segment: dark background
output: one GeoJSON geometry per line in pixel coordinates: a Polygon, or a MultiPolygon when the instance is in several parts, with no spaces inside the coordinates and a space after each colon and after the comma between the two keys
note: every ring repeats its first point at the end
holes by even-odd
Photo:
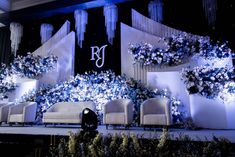
{"type": "MultiPolygon", "coordinates": [[[[111,69],[119,75],[121,71],[121,63],[120,58],[121,54],[120,49],[120,21],[131,26],[131,10],[132,8],[144,15],[148,17],[148,0],[136,0],[134,1],[117,4],[118,8],[118,18],[117,27],[114,40],[112,46],[108,43],[103,13],[103,7],[88,9],[88,22],[83,43],[83,48],[79,48],[76,42],[75,63],[75,73],[83,73],[92,70],[98,71],[111,69]],[[91,46],[101,46],[108,44],[105,55],[105,62],[103,68],[97,68],[95,65],[95,61],[91,61],[91,46]]],[[[234,4],[234,0],[218,0],[217,19],[215,28],[209,28],[205,19],[202,6],[202,1],[198,0],[163,0],[164,5],[163,9],[164,19],[163,24],[164,24],[177,29],[199,35],[208,35],[215,40],[224,41],[229,41],[229,46],[235,51],[235,19],[233,16],[235,13],[234,4]]],[[[66,20],[69,20],[71,25],[71,30],[74,31],[75,22],[73,13],[68,14],[63,14],[54,16],[47,18],[33,20],[21,23],[24,27],[24,32],[18,53],[20,55],[24,55],[28,52],[32,52],[40,46],[40,27],[41,23],[49,23],[53,25],[54,29],[53,34],[61,27],[66,20]]],[[[7,45],[10,46],[9,37],[9,27],[5,28],[0,28],[0,45],[4,43],[5,49],[0,47],[1,61],[7,63],[10,58],[6,55],[10,53],[10,49],[6,47],[7,45]],[[5,38],[3,39],[3,34],[5,38]]]]}

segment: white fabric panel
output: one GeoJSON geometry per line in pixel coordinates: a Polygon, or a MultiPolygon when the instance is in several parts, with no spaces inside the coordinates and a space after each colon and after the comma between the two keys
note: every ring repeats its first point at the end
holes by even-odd
{"type": "MultiPolygon", "coordinates": [[[[169,37],[173,35],[174,34],[178,34],[183,32],[183,31],[172,28],[155,21],[139,13],[133,9],[132,10],[132,27],[133,27],[139,30],[155,35],[161,37],[169,37]]],[[[189,33],[187,33],[191,35],[193,34],[189,33]]],[[[196,34],[195,36],[197,36],[196,34]]]]}
{"type": "MultiPolygon", "coordinates": [[[[24,8],[33,6],[41,4],[51,2],[56,0],[19,0],[17,1],[12,1],[11,6],[11,10],[15,10],[22,9],[24,8]]],[[[11,0],[7,0],[9,1],[11,0]]]]}
{"type": "Polygon", "coordinates": [[[28,93],[29,92],[33,90],[37,90],[38,88],[38,80],[34,79],[24,78],[17,78],[15,81],[16,85],[17,85],[16,89],[11,92],[8,92],[8,96],[9,102],[15,102],[16,98],[17,99],[19,100],[23,95],[28,93]]]}
{"type": "Polygon", "coordinates": [[[39,77],[40,85],[47,85],[49,84],[52,85],[62,81],[65,81],[71,78],[71,76],[74,76],[74,67],[75,47],[75,33],[73,32],[71,32],[61,40],[52,47],[51,50],[50,54],[52,54],[58,57],[58,60],[56,68],[50,72],[45,74],[40,78],[39,77]]]}
{"type": "Polygon", "coordinates": [[[213,99],[208,99],[197,94],[194,94],[189,96],[190,100],[190,105],[191,115],[195,124],[199,127],[205,128],[216,129],[235,129],[235,117],[234,119],[235,111],[235,102],[232,102],[228,104],[227,103],[225,104],[218,99],[212,100],[213,99]]]}
{"type": "Polygon", "coordinates": [[[32,53],[35,55],[46,56],[50,53],[50,52],[54,45],[56,44],[70,32],[70,22],[68,21],[66,21],[56,34],[40,47],[32,53]]]}
{"type": "Polygon", "coordinates": [[[176,98],[180,99],[185,106],[187,113],[190,113],[189,100],[188,93],[186,87],[184,83],[181,79],[181,76],[180,71],[171,71],[167,72],[148,72],[147,75],[147,86],[152,89],[158,88],[159,89],[168,89],[169,92],[170,90],[171,95],[176,97],[176,98]]]}
{"type": "Polygon", "coordinates": [[[134,61],[132,54],[131,55],[128,51],[129,43],[133,43],[148,42],[151,44],[158,45],[156,46],[164,48],[164,43],[160,41],[159,42],[160,38],[138,30],[122,23],[121,24],[121,73],[127,75],[127,77],[132,77],[138,80],[140,80],[144,83],[146,83],[146,76],[148,69],[150,69],[153,67],[148,67],[142,66],[137,63],[138,64],[133,65],[134,61]]]}
{"type": "Polygon", "coordinates": [[[149,18],[144,16],[136,11],[137,10],[132,9],[132,27],[133,27],[142,31],[144,31],[151,34],[161,37],[168,37],[172,35],[173,34],[177,34],[181,32],[180,30],[177,30],[173,28],[167,26],[153,20],[149,18]]]}
{"type": "Polygon", "coordinates": [[[11,0],[1,0],[0,3],[0,9],[5,11],[9,11],[11,6],[10,1],[11,0]]]}

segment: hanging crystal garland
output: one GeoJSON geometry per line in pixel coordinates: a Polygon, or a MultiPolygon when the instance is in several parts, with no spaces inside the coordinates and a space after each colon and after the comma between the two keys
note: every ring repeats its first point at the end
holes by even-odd
{"type": "Polygon", "coordinates": [[[53,30],[54,29],[52,25],[50,24],[45,23],[41,24],[40,32],[41,40],[41,44],[45,43],[47,41],[51,38],[53,30]]]}
{"type": "Polygon", "coordinates": [[[81,49],[82,47],[82,42],[84,39],[84,34],[86,30],[86,25],[88,22],[88,13],[84,10],[75,10],[74,14],[75,22],[75,26],[77,34],[78,44],[80,47],[81,49]]]}
{"type": "Polygon", "coordinates": [[[163,5],[162,0],[156,0],[154,1],[150,1],[148,5],[148,9],[149,17],[153,20],[158,22],[162,22],[163,20],[163,5]]]}
{"type": "Polygon", "coordinates": [[[216,17],[217,4],[217,0],[204,0],[202,1],[203,7],[203,11],[204,9],[205,16],[207,20],[208,24],[209,27],[213,28],[215,27],[216,17]]]}
{"type": "Polygon", "coordinates": [[[14,55],[15,57],[16,55],[16,53],[19,47],[19,43],[21,42],[21,38],[23,34],[23,27],[22,25],[18,23],[13,22],[11,23],[10,24],[10,29],[11,33],[10,37],[11,43],[11,50],[14,55]]]}
{"type": "Polygon", "coordinates": [[[106,32],[108,36],[108,40],[110,44],[113,44],[113,38],[115,37],[116,23],[118,20],[118,9],[116,5],[112,4],[104,6],[103,12],[105,17],[105,20],[106,32]]]}

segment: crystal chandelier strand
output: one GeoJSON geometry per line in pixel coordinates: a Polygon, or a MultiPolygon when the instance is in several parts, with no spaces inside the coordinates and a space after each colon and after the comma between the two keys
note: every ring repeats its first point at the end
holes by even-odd
{"type": "Polygon", "coordinates": [[[154,1],[150,1],[148,5],[148,9],[149,17],[153,20],[157,22],[162,22],[163,20],[163,5],[162,0],[156,0],[154,1]]]}
{"type": "Polygon", "coordinates": [[[11,50],[14,55],[15,57],[16,55],[16,53],[19,47],[19,43],[21,42],[21,38],[23,35],[23,26],[19,23],[12,22],[10,25],[10,29],[11,33],[10,37],[11,43],[11,50]]]}
{"type": "Polygon", "coordinates": [[[84,10],[75,10],[74,14],[75,20],[75,26],[77,34],[78,44],[80,47],[81,49],[82,47],[82,42],[84,39],[84,34],[86,31],[86,26],[88,22],[88,13],[84,10]]]}
{"type": "Polygon", "coordinates": [[[103,11],[105,18],[105,20],[106,32],[108,36],[108,40],[110,44],[113,44],[113,38],[115,37],[116,23],[118,20],[118,9],[116,5],[112,4],[104,6],[104,10],[103,11]]]}
{"type": "Polygon", "coordinates": [[[51,38],[53,30],[54,29],[52,25],[50,24],[45,23],[41,24],[40,32],[41,38],[41,44],[45,43],[47,41],[51,38]]]}

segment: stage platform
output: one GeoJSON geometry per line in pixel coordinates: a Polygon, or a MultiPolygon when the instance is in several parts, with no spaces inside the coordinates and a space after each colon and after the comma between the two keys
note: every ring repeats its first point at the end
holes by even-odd
{"type": "MultiPolygon", "coordinates": [[[[82,130],[80,126],[81,125],[58,125],[54,126],[49,124],[46,128],[44,125],[22,126],[18,125],[12,126],[5,125],[3,124],[0,128],[0,135],[27,135],[40,136],[44,135],[63,136],[69,136],[69,132],[77,133],[78,131],[82,130]]],[[[230,142],[235,143],[235,130],[210,130],[206,129],[194,130],[188,130],[182,129],[170,128],[169,131],[170,138],[173,140],[181,136],[185,135],[189,137],[194,141],[211,141],[213,138],[213,136],[218,137],[223,137],[229,140],[230,142]]],[[[128,129],[123,128],[125,127],[118,126],[114,128],[113,126],[109,126],[108,131],[104,125],[100,125],[97,130],[98,132],[104,134],[102,135],[116,134],[120,134],[124,133],[128,135],[133,134],[135,134],[143,138],[159,138],[162,133],[162,129],[160,128],[150,128],[152,129],[146,128],[145,130],[141,127],[131,127],[128,129]]]]}

